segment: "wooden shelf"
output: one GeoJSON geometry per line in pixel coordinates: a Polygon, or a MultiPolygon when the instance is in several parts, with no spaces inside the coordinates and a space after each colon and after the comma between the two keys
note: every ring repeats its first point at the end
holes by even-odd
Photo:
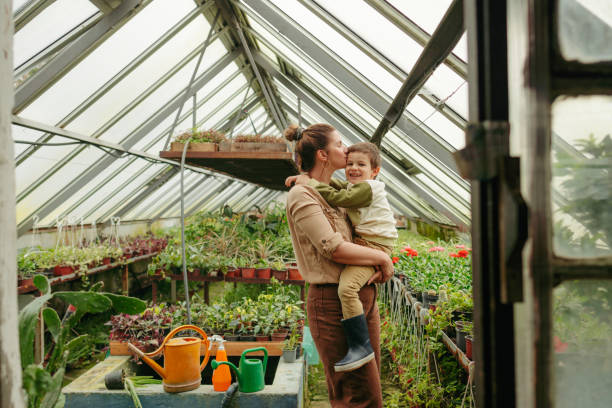
{"type": "MultiPolygon", "coordinates": [[[[288,152],[209,152],[187,151],[185,163],[193,166],[205,168],[272,189],[277,190],[288,190],[284,183],[285,179],[289,176],[298,174],[298,168],[293,159],[293,153],[288,152]]],[[[179,151],[160,151],[160,157],[180,162],[183,153],[179,151]]]]}
{"type": "MultiPolygon", "coordinates": [[[[224,347],[228,356],[240,356],[244,350],[260,347],[266,347],[269,356],[278,356],[282,355],[283,342],[268,341],[262,342],[236,342],[228,341],[224,343],[224,347]]],[[[110,340],[110,355],[115,356],[132,355],[127,346],[127,342],[121,342],[110,340]]],[[[219,345],[215,343],[211,350],[210,356],[215,357],[219,345]]],[[[258,351],[248,355],[262,356],[265,354],[261,351],[258,351]]],[[[201,345],[200,355],[205,355],[206,351],[204,345],[201,345]]]]}
{"type": "MultiPolygon", "coordinates": [[[[101,265],[87,270],[86,275],[88,276],[124,266],[128,264],[144,260],[148,260],[158,254],[158,252],[151,253],[118,261],[113,263],[101,265]]],[[[49,282],[52,287],[61,283],[72,281],[81,278],[82,274],[77,272],[74,272],[70,274],[60,276],[48,277],[49,282]]],[[[38,292],[37,288],[33,286],[18,286],[18,294],[23,294],[33,292],[38,292]]]]}

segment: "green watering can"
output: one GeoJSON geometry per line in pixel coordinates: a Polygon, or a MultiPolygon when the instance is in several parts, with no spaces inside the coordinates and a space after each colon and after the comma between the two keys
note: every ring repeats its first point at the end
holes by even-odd
{"type": "Polygon", "coordinates": [[[258,347],[256,348],[248,349],[243,351],[238,368],[230,362],[225,361],[217,362],[216,360],[212,360],[211,365],[214,371],[219,366],[224,364],[230,366],[236,374],[238,380],[240,392],[248,393],[252,392],[256,392],[264,389],[264,373],[267,365],[268,353],[266,347],[258,347]],[[257,359],[246,359],[246,354],[257,351],[263,351],[264,353],[263,366],[261,360],[257,359]]]}

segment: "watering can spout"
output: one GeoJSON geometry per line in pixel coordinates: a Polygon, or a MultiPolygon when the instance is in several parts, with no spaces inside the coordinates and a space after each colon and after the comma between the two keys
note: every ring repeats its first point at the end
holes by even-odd
{"type": "Polygon", "coordinates": [[[152,359],[147,356],[139,349],[130,343],[128,343],[128,348],[140,358],[160,375],[162,379],[166,379],[167,377],[165,370],[160,366],[152,359]]]}

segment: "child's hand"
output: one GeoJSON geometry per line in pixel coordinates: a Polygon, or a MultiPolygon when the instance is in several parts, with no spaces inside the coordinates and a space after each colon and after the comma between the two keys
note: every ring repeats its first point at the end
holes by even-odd
{"type": "Polygon", "coordinates": [[[295,184],[303,185],[308,183],[310,179],[309,175],[304,174],[300,174],[302,175],[286,177],[285,184],[287,187],[291,187],[294,183],[295,184]]]}
{"type": "Polygon", "coordinates": [[[286,178],[285,183],[286,186],[288,187],[292,187],[296,181],[298,177],[298,176],[293,175],[295,176],[290,176],[286,178]]]}

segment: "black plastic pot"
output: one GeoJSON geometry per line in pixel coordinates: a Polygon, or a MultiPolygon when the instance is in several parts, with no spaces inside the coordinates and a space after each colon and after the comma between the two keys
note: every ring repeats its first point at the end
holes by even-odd
{"type": "Polygon", "coordinates": [[[256,339],[254,335],[240,335],[239,337],[239,341],[244,342],[252,342],[256,341],[256,339]]]}
{"type": "Polygon", "coordinates": [[[423,306],[424,308],[428,308],[436,303],[438,299],[438,295],[431,295],[426,292],[422,292],[422,296],[423,302],[422,300],[423,306]]]}
{"type": "Polygon", "coordinates": [[[456,333],[456,343],[459,349],[463,351],[464,353],[466,350],[466,346],[465,337],[468,333],[464,330],[464,325],[465,323],[469,323],[471,322],[458,321],[455,323],[456,333]]]}

